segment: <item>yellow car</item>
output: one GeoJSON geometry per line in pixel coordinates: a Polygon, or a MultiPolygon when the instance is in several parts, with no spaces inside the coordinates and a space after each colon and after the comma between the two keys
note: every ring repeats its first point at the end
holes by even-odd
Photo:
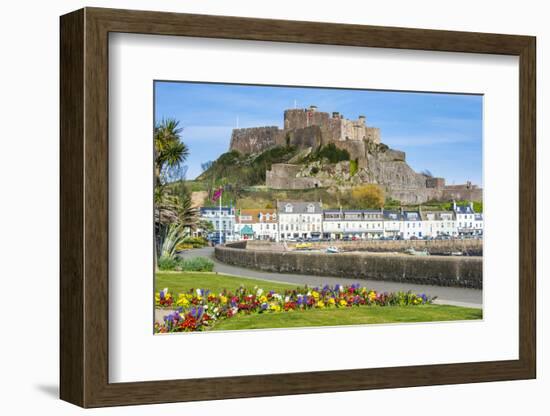
{"type": "Polygon", "coordinates": [[[314,246],[310,243],[304,242],[300,243],[297,243],[296,245],[296,249],[299,250],[308,250],[312,248],[314,246]]]}

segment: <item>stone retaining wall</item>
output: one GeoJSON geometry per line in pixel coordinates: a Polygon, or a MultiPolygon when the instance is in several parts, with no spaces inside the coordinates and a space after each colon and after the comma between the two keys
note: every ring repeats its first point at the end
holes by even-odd
{"type": "MultiPolygon", "coordinates": [[[[481,256],[483,252],[483,240],[473,239],[466,239],[464,240],[457,239],[453,240],[385,240],[351,241],[311,242],[313,249],[322,249],[331,246],[336,246],[345,251],[393,252],[402,252],[409,248],[413,248],[419,251],[427,250],[431,254],[441,255],[455,252],[459,252],[471,256],[481,256]]],[[[250,249],[266,251],[284,251],[284,246],[280,244],[263,241],[257,241],[251,240],[246,247],[250,249]]],[[[288,243],[287,246],[291,250],[295,248],[296,243],[288,243]]]]}
{"type": "Polygon", "coordinates": [[[220,261],[228,264],[271,272],[304,274],[342,277],[356,279],[364,279],[393,281],[434,285],[464,287],[482,289],[482,257],[434,256],[419,256],[373,253],[341,253],[335,254],[304,252],[283,252],[249,249],[243,248],[243,242],[223,246],[215,246],[215,257],[220,261]]]}

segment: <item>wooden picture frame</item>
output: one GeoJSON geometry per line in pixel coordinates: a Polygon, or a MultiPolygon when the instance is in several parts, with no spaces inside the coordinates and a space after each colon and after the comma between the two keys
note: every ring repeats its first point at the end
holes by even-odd
{"type": "Polygon", "coordinates": [[[92,407],[345,391],[536,378],[536,273],[536,151],[535,147],[536,111],[536,42],[535,37],[523,36],[276,20],[92,8],[86,8],[62,16],[60,22],[61,105],[60,235],[60,395],[62,399],[83,407],[92,407]],[[508,55],[518,56],[520,69],[519,114],[520,125],[519,246],[519,359],[515,360],[298,373],[126,383],[109,383],[108,372],[108,132],[108,35],[112,32],[355,46],[508,55]]]}

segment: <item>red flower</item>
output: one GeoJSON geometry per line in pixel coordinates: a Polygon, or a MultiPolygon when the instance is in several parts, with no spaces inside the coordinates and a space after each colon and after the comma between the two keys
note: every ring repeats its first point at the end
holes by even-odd
{"type": "Polygon", "coordinates": [[[292,310],[296,309],[296,303],[294,302],[285,302],[283,307],[285,311],[292,310]]]}

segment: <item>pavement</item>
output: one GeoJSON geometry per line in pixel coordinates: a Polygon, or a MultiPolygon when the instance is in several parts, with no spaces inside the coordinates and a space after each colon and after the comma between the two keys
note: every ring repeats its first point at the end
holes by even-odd
{"type": "Polygon", "coordinates": [[[189,250],[181,253],[180,256],[185,257],[195,257],[202,256],[210,258],[214,263],[214,271],[219,273],[240,276],[246,278],[254,278],[284,283],[290,283],[300,285],[321,286],[327,284],[331,285],[339,284],[343,284],[347,285],[357,283],[374,290],[383,292],[402,291],[411,291],[419,294],[424,293],[430,296],[438,296],[434,303],[441,304],[469,307],[482,308],[483,299],[482,290],[465,288],[450,287],[392,282],[324,276],[317,276],[282,273],[275,273],[229,265],[218,261],[214,256],[214,247],[205,247],[205,248],[189,250]]]}

